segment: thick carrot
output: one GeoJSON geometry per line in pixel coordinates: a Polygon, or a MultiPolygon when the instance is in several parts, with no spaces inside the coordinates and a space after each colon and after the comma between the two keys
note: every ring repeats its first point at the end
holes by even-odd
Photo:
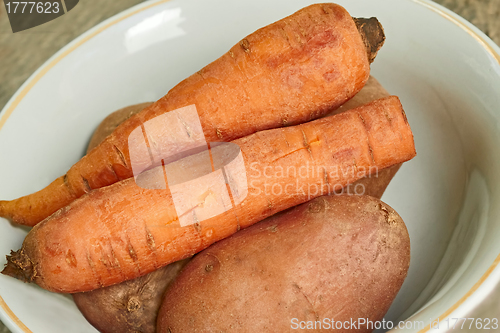
{"type": "MultiPolygon", "coordinates": [[[[377,175],[371,175],[368,177],[363,178],[349,185],[349,188],[340,190],[341,191],[352,192],[357,186],[363,189],[365,195],[369,195],[380,199],[385,191],[390,182],[402,165],[401,163],[378,171],[377,175]]],[[[378,99],[390,96],[390,93],[373,77],[371,75],[365,86],[355,97],[327,115],[329,116],[343,112],[363,105],[378,99]]]]}
{"type": "MultiPolygon", "coordinates": [[[[195,104],[200,119],[203,133],[207,141],[230,141],[261,130],[296,124],[316,118],[337,107],[352,97],[363,87],[369,76],[369,64],[384,41],[382,28],[376,20],[355,22],[343,7],[333,4],[316,4],[305,8],[244,38],[220,58],[177,85],[162,98],[117,128],[112,135],[78,162],[64,175],[39,192],[11,201],[0,201],[0,216],[21,224],[32,226],[62,207],[91,190],[103,187],[133,176],[127,139],[132,131],[149,120],[173,110],[195,104]],[[365,28],[371,25],[373,30],[365,28]]],[[[170,154],[176,154],[179,147],[170,145],[170,154]]]]}
{"type": "MultiPolygon", "coordinates": [[[[226,192],[212,189],[201,194],[197,191],[204,181],[200,178],[183,183],[181,178],[204,168],[193,155],[161,168],[156,168],[146,173],[151,184],[161,184],[164,172],[168,172],[169,186],[164,190],[146,189],[138,186],[132,178],[91,192],[62,209],[33,228],[27,236],[21,249],[8,257],[8,264],[2,273],[27,281],[32,281],[51,291],[71,293],[91,290],[99,287],[111,285],[143,275],[169,263],[188,257],[213,243],[278,212],[334,190],[353,182],[377,168],[384,168],[413,158],[415,154],[413,136],[398,98],[392,96],[340,114],[292,127],[264,131],[233,141],[241,150],[246,171],[225,173],[232,195],[229,210],[202,221],[197,216],[200,207],[214,208],[226,192]],[[173,194],[191,193],[193,201],[187,211],[195,223],[182,227],[180,223],[183,216],[178,216],[173,194]],[[237,186],[245,176],[248,184],[248,192],[245,198],[242,186],[237,186]],[[171,178],[177,176],[177,184],[171,185],[171,178]]],[[[217,147],[212,150],[212,157],[217,155],[217,147]]],[[[219,170],[214,161],[214,170],[219,170]]]]}

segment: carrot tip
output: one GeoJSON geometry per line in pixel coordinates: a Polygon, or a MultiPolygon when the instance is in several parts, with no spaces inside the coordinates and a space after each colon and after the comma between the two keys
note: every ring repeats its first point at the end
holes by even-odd
{"type": "Polygon", "coordinates": [[[7,217],[6,209],[7,201],[1,200],[0,201],[0,217],[7,217]]]}
{"type": "Polygon", "coordinates": [[[385,41],[385,34],[382,26],[375,16],[371,18],[353,18],[354,21],[361,36],[366,48],[369,62],[372,63],[374,60],[378,52],[383,45],[385,41]]]}
{"type": "Polygon", "coordinates": [[[11,254],[6,256],[7,260],[5,267],[1,273],[2,274],[13,277],[24,282],[32,282],[36,274],[36,271],[32,262],[24,252],[21,248],[20,250],[16,251],[11,251],[11,254]]]}
{"type": "Polygon", "coordinates": [[[12,201],[10,201],[0,200],[0,218],[4,218],[11,222],[19,224],[24,224],[22,220],[20,221],[16,220],[13,216],[13,208],[12,201]]]}

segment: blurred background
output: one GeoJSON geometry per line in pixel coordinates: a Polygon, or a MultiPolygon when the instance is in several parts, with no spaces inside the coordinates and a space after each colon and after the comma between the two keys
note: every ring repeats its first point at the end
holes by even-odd
{"type": "MultiPolygon", "coordinates": [[[[77,6],[66,14],[54,20],[34,28],[13,34],[7,16],[4,3],[0,0],[0,111],[15,92],[32,73],[57,51],[84,32],[106,19],[145,0],[81,0],[77,6]]],[[[440,4],[460,15],[484,32],[500,46],[500,0],[435,0],[440,4]]],[[[472,312],[468,317],[483,318],[500,318],[500,287],[497,287],[496,292],[484,303],[472,312]]],[[[0,322],[0,333],[11,333],[8,329],[0,322]]]]}

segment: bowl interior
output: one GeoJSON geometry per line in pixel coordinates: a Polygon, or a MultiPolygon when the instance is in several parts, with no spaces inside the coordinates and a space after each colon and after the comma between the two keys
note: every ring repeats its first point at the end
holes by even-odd
{"type": "MultiPolygon", "coordinates": [[[[474,296],[460,302],[488,270],[500,252],[499,233],[499,190],[493,185],[499,182],[500,154],[496,147],[500,141],[498,106],[500,102],[500,64],[475,35],[476,29],[467,31],[441,14],[417,2],[400,1],[338,0],[355,17],[377,16],[384,26],[388,40],[372,66],[372,73],[391,93],[400,96],[415,136],[418,157],[404,165],[382,199],[397,210],[406,222],[412,242],[412,261],[408,277],[385,319],[395,321],[410,318],[425,321],[443,315],[457,304],[461,304],[455,311],[465,311],[473,305],[474,296]]],[[[55,55],[44,67],[51,69],[39,71],[28,81],[34,84],[30,90],[25,85],[0,115],[4,117],[14,108],[0,132],[1,180],[0,199],[13,199],[40,189],[62,174],[83,155],[91,134],[101,120],[112,111],[128,105],[158,99],[177,83],[221,55],[244,36],[311,3],[305,0],[284,1],[222,1],[173,0],[140,5],[92,30],[65,48],[66,54],[55,55]]],[[[26,330],[22,325],[33,331],[68,332],[95,332],[80,314],[70,297],[54,294],[0,275],[1,318],[14,332],[26,330]]],[[[21,246],[26,230],[0,220],[0,266],[6,262],[2,256],[21,246]]]]}

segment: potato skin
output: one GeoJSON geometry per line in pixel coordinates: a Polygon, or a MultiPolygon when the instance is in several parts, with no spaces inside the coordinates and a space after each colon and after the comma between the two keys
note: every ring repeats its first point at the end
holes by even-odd
{"type": "MultiPolygon", "coordinates": [[[[410,243],[407,230],[400,216],[390,207],[374,197],[341,195],[321,197],[274,216],[217,243],[200,253],[188,264],[167,290],[158,318],[157,331],[165,333],[206,332],[291,332],[292,317],[302,321],[320,321],[333,318],[337,321],[364,318],[374,321],[382,319],[400,288],[407,274],[410,260],[410,243]]],[[[311,332],[330,331],[326,326],[311,332]]],[[[356,332],[371,332],[365,326],[356,332]]]]}
{"type": "Polygon", "coordinates": [[[138,113],[153,103],[151,102],[146,102],[125,107],[114,112],[109,115],[102,121],[93,134],[87,148],[87,154],[94,148],[98,145],[109,135],[123,122],[132,116],[138,113]]]}
{"type": "Polygon", "coordinates": [[[173,263],[141,277],[115,285],[90,291],[91,292],[77,293],[72,295],[77,306],[87,320],[97,329],[101,332],[108,333],[135,333],[139,332],[146,333],[150,333],[155,332],[157,315],[167,286],[173,281],[180,271],[189,260],[187,259],[173,263]]]}

